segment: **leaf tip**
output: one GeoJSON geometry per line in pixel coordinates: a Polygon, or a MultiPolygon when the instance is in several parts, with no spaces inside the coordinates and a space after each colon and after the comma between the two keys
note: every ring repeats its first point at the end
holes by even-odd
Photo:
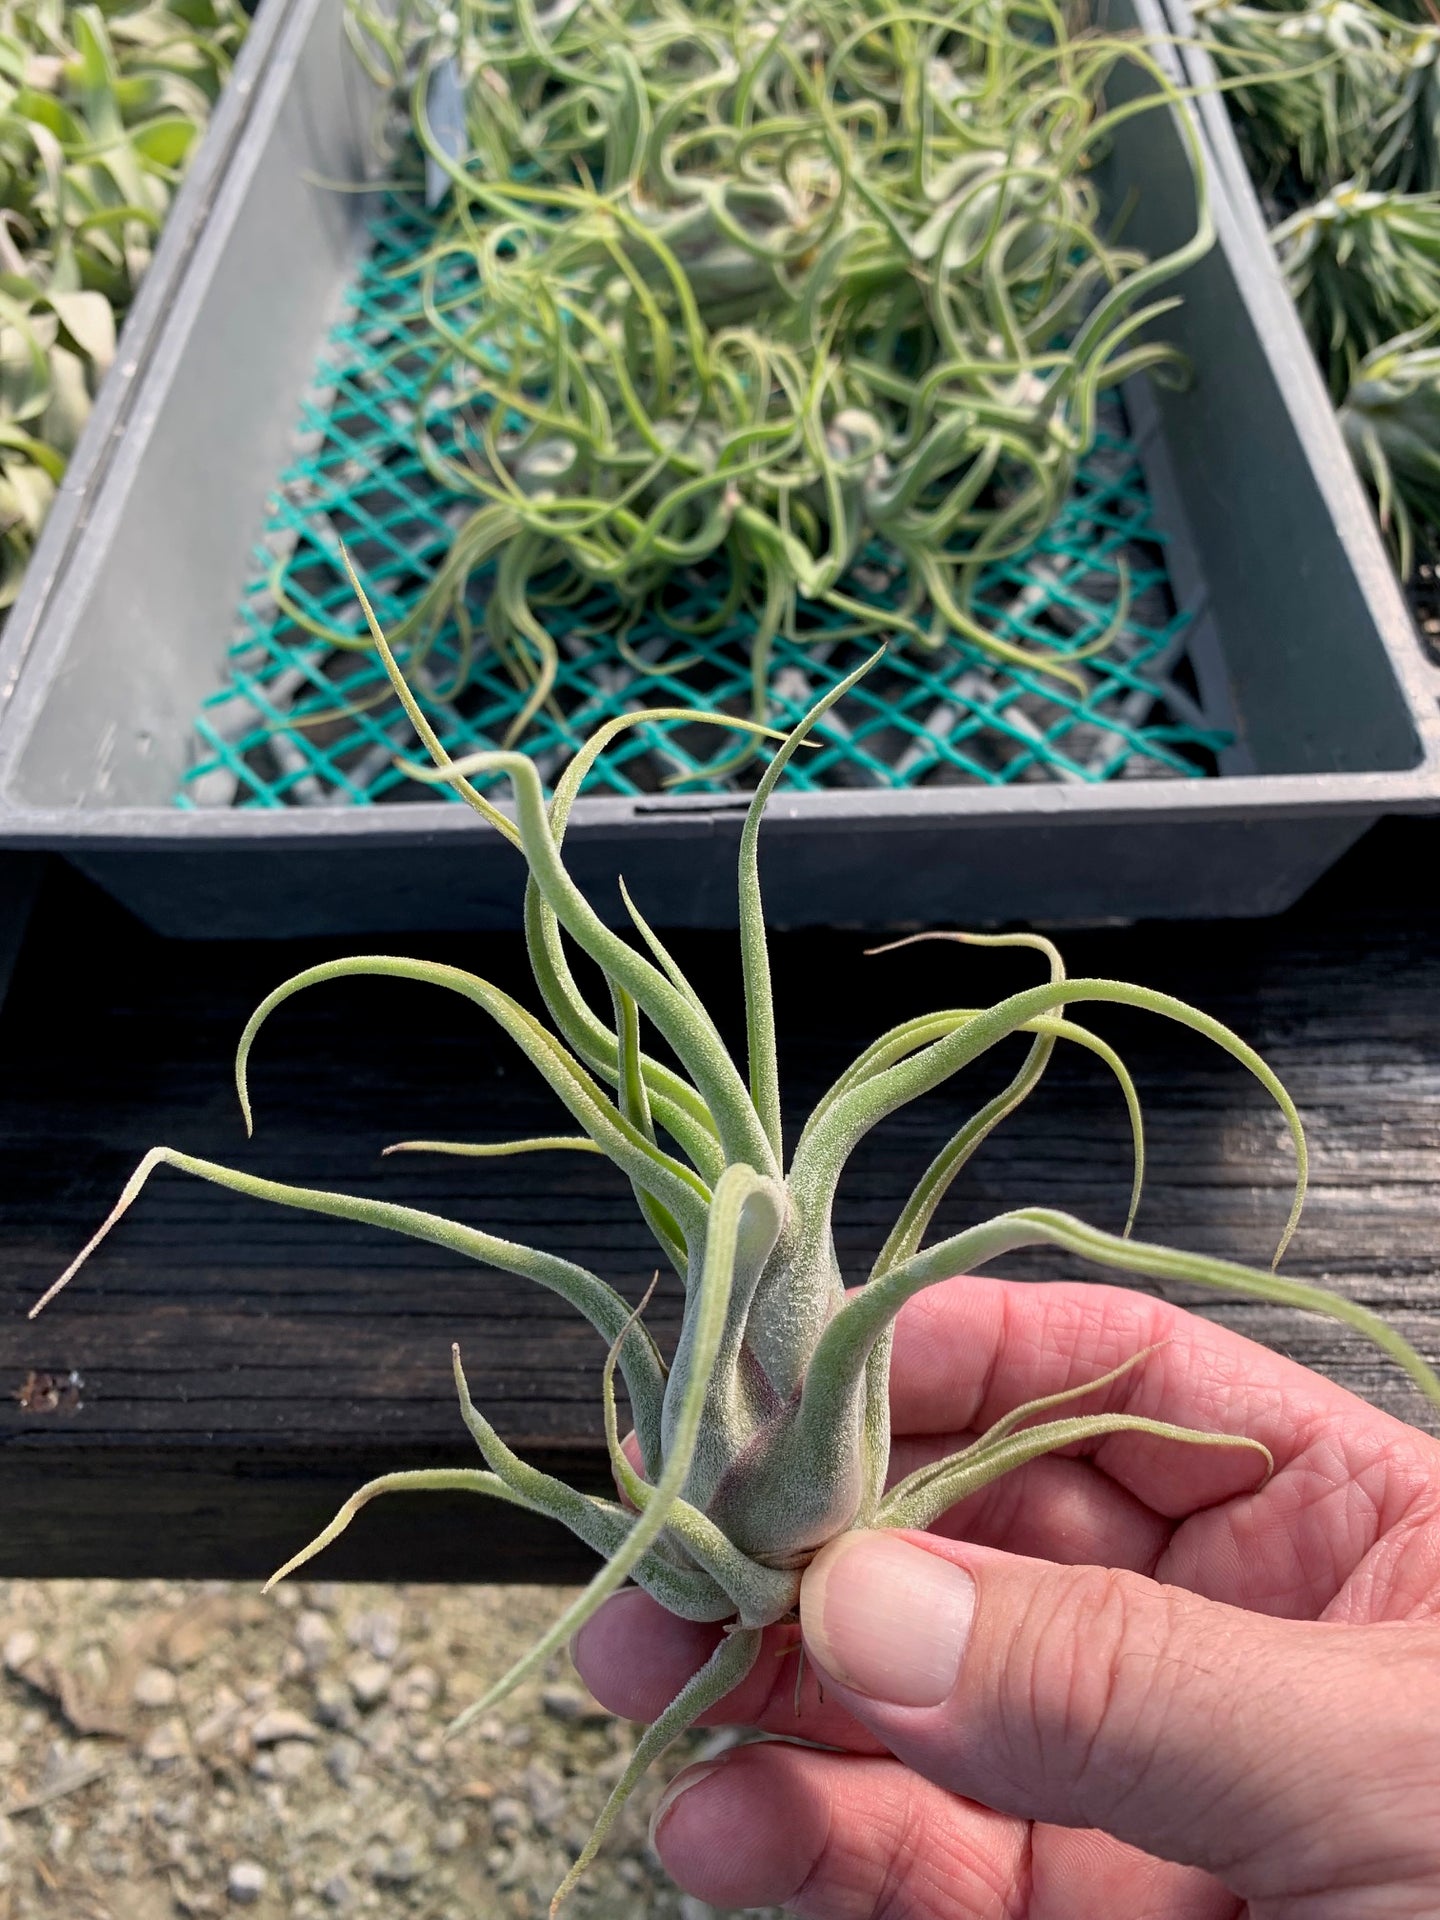
{"type": "Polygon", "coordinates": [[[268,1595],[293,1572],[310,1557],[312,1549],[307,1547],[284,1563],[266,1579],[261,1589],[262,1595],[268,1595]]]}

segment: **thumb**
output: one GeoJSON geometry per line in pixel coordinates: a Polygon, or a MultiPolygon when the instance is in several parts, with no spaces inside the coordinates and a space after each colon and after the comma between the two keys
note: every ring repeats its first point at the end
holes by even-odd
{"type": "Polygon", "coordinates": [[[1440,1694],[1440,1635],[1429,1625],[1352,1626],[1270,1619],[1129,1573],[1054,1565],[927,1535],[853,1531],[833,1540],[806,1570],[799,1599],[805,1647],[850,1712],[916,1773],[999,1812],[1067,1826],[1100,1829],[1162,1858],[1203,1867],[1247,1899],[1345,1883],[1348,1873],[1390,1859],[1401,1873],[1440,1871],[1440,1832],[1433,1862],[1414,1861],[1418,1824],[1426,1819],[1414,1783],[1440,1779],[1435,1703],[1440,1694]]]}

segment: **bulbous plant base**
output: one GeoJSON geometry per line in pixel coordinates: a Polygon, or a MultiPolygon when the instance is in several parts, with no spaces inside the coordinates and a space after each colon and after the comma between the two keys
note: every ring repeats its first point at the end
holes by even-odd
{"type": "MultiPolygon", "coordinates": [[[[1208,1287],[1327,1314],[1372,1338],[1440,1405],[1440,1379],[1398,1333],[1364,1307],[1267,1271],[1131,1240],[1143,1176],[1145,1136],[1133,1082],[1114,1050],[1071,1016],[1085,1002],[1144,1008],[1206,1036],[1259,1079],[1284,1113],[1298,1156],[1295,1196],[1276,1262],[1297,1224],[1307,1176],[1304,1133],[1291,1099],[1265,1063],[1228,1028],[1167,995],[1105,979],[1068,979],[1052,942],[1033,934],[913,936],[1033,950],[1047,962],[1049,979],[986,1008],[944,1009],[885,1031],[822,1097],[784,1164],[775,1028],[758,869],[760,818],[787,762],[869,665],[834,689],[776,749],[747,813],[739,856],[740,947],[749,1056],[742,1073],[676,961],[625,894],[638,945],[607,928],[574,884],[561,856],[568,815],[589,767],[621,730],[656,717],[646,712],[611,721],[578,752],[547,805],[532,762],[503,751],[452,763],[415,704],[356,579],[375,645],[435,765],[415,773],[450,784],[527,859],[526,938],[535,980],[553,1028],[487,980],[459,969],[385,955],[346,959],[307,969],[271,992],[247,1025],[236,1058],[237,1091],[249,1127],[248,1055],[269,1013],[303,988],[365,974],[439,986],[483,1008],[520,1046],[575,1120],[579,1133],[498,1144],[407,1140],[390,1149],[476,1155],[537,1151],[601,1151],[629,1176],[643,1217],[686,1288],[682,1330],[668,1369],[643,1323],[643,1313],[585,1267],[409,1206],[279,1183],[161,1146],[146,1154],[105,1223],[33,1311],[50,1301],[132,1204],[154,1168],[164,1164],[262,1200],[401,1233],[551,1289],[587,1317],[608,1348],[600,1385],[617,1501],[585,1495],[520,1460],[474,1405],[455,1352],[460,1409],[485,1467],[394,1473],[369,1483],[269,1584],[302,1566],[343,1531],[368,1501],[388,1491],[472,1491],[560,1520],[607,1563],[549,1631],[451,1730],[495,1706],[630,1578],[678,1616],[726,1627],[715,1653],[646,1732],[554,1903],[571,1890],[650,1762],[752,1670],[765,1627],[793,1616],[803,1567],[823,1542],[852,1527],[924,1527],[977,1489],[1045,1452],[1123,1431],[1255,1453],[1258,1476],[1272,1465],[1265,1447],[1244,1435],[1203,1433],[1119,1412],[1075,1413],[1074,1402],[1112,1386],[1147,1357],[1137,1353],[1100,1378],[1013,1410],[970,1445],[886,1488],[891,1330],[901,1306],[924,1288],[1025,1246],[1051,1246],[1114,1271],[1208,1287]],[[1135,1167],[1130,1218],[1118,1235],[1042,1207],[1013,1210],[926,1246],[933,1215],[976,1149],[1032,1091],[1061,1041],[1092,1051],[1112,1070],[1132,1121],[1135,1167]],[[921,1177],[864,1284],[847,1295],[830,1233],[835,1192],[851,1153],[872,1127],[1018,1033],[1030,1042],[1015,1078],[961,1127],[921,1177]],[[567,960],[567,936],[603,973],[612,1002],[605,1018],[584,997],[567,960]],[[506,774],[517,802],[514,823],[470,784],[475,772],[506,774]],[[633,1412],[638,1464],[618,1434],[613,1375],[619,1367],[633,1412]],[[661,1035],[678,1069],[644,1050],[644,1023],[661,1035]]],[[[769,735],[754,723],[672,709],[671,716],[769,735]]]]}

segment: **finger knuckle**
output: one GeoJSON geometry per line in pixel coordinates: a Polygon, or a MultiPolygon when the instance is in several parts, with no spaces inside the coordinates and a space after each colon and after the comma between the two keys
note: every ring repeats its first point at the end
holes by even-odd
{"type": "Polygon", "coordinates": [[[877,1792],[867,1799],[864,1820],[832,1818],[823,1848],[808,1879],[791,1902],[797,1912],[824,1914],[827,1920],[952,1920],[959,1909],[979,1920],[1018,1920],[1023,1908],[1015,1862],[984,1841],[990,1836],[967,1833],[964,1820],[948,1820],[932,1805],[922,1803],[912,1781],[904,1791],[877,1792]]]}

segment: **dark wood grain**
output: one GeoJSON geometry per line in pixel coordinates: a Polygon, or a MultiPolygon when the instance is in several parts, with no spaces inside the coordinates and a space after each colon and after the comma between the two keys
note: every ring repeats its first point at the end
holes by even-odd
{"type": "MultiPolygon", "coordinates": [[[[498,1138],[554,1127],[560,1110],[520,1056],[477,1012],[440,993],[392,982],[341,983],[307,994],[278,1013],[255,1058],[256,1138],[245,1142],[230,1078],[232,1048],[251,1005],[291,970],[354,945],[183,944],[158,940],[62,867],[45,884],[0,1022],[0,1574],[256,1576],[289,1554],[361,1480],[383,1470],[473,1460],[453,1403],[448,1350],[459,1339],[477,1400],[523,1454],[588,1486],[606,1483],[598,1393],[599,1341],[549,1295],[407,1241],[258,1205],[165,1170],[68,1294],[33,1325],[24,1312],[95,1227],[141,1152],[158,1141],[297,1181],[408,1200],[583,1260],[636,1299],[652,1273],[654,1252],[623,1180],[599,1160],[537,1157],[501,1163],[378,1159],[381,1145],[407,1135],[498,1138]],[[80,1408],[30,1413],[15,1397],[31,1370],[69,1375],[85,1379],[80,1408]]],[[[1311,1204],[1286,1268],[1384,1308],[1430,1357],[1440,1360],[1436,1243],[1440,1199],[1440,910],[1432,880],[1440,833],[1395,822],[1376,831],[1302,906],[1278,920],[1072,933],[1062,941],[1072,973],[1121,975],[1189,998],[1233,1025],[1266,1054],[1302,1106],[1315,1154],[1311,1204]]],[[[1121,1047],[1141,1083],[1151,1162],[1140,1228],[1145,1237],[1263,1262],[1284,1219],[1293,1169],[1282,1124],[1263,1091],[1208,1045],[1163,1023],[1106,1007],[1093,1022],[1121,1047]]],[[[993,997],[1035,974],[1031,958],[931,947],[867,961],[859,934],[787,935],[774,948],[787,1112],[793,1122],[880,1027],[913,1011],[993,997]]],[[[1128,1189],[1128,1129],[1112,1081],[1089,1056],[1061,1053],[1039,1094],[988,1144],[947,1209],[947,1227],[1009,1204],[1045,1202],[1118,1226],[1128,1189]]],[[[326,1564],[337,1577],[575,1579],[587,1559],[559,1530],[482,1502],[414,1498],[376,1504],[326,1564]]],[[[1012,1064],[1008,1055],[896,1117],[858,1152],[843,1189],[838,1224],[845,1270],[859,1278],[932,1150],[1012,1064]]],[[[1344,1331],[1294,1313],[1196,1302],[1412,1420],[1426,1415],[1405,1379],[1344,1331]]],[[[741,1013],[732,935],[676,936],[678,956],[732,1032],[741,1013]]],[[[403,949],[464,964],[529,997],[517,938],[412,938],[403,949]]],[[[678,1327],[678,1293],[664,1282],[649,1316],[663,1343],[678,1327]]],[[[1067,1266],[1038,1256],[1006,1270],[1041,1278],[1067,1266]]]]}

